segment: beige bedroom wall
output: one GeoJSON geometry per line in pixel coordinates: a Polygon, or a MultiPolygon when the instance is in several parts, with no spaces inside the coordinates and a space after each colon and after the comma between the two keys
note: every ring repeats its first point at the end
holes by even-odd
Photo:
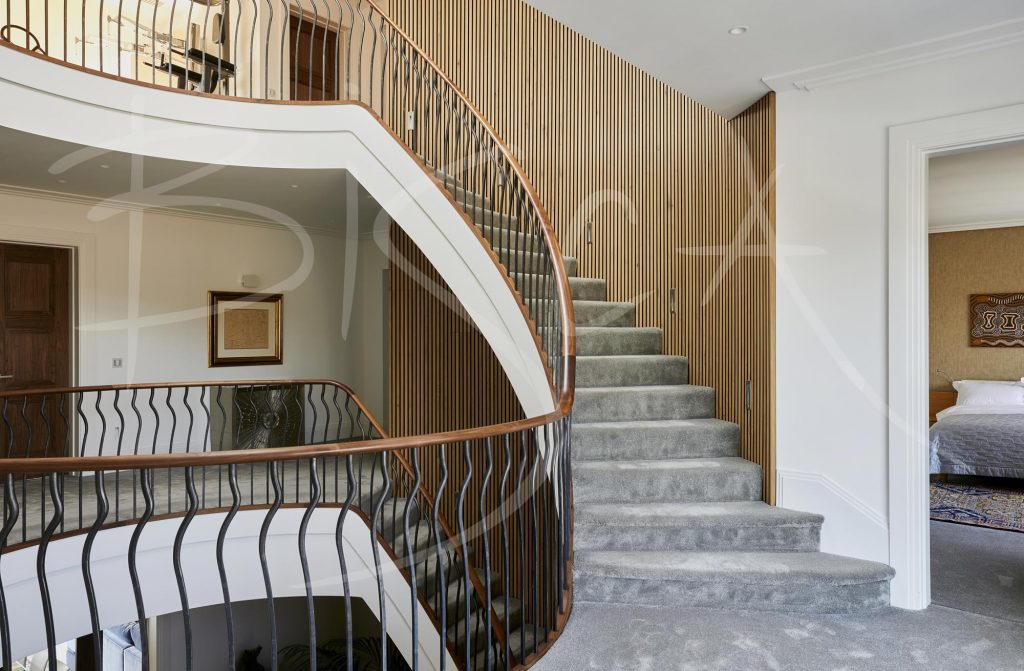
{"type": "Polygon", "coordinates": [[[930,239],[930,345],[931,375],[930,386],[931,390],[951,390],[950,382],[934,371],[941,368],[955,379],[976,379],[1009,380],[1024,377],[1024,348],[990,348],[969,346],[969,298],[971,294],[1024,292],[1024,227],[1007,228],[931,234],[930,239]]]}

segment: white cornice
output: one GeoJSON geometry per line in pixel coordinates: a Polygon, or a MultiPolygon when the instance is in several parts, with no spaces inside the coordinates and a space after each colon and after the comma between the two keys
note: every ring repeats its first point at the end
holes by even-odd
{"type": "Polygon", "coordinates": [[[809,91],[887,72],[996,48],[1024,41],[1024,19],[1016,19],[949,35],[808,68],[765,77],[761,80],[776,93],[792,90],[809,91]]]}
{"type": "Polygon", "coordinates": [[[938,224],[931,224],[929,227],[929,234],[971,231],[976,230],[1024,227],[1024,219],[1014,219],[1012,220],[984,221],[964,223],[938,224]]]}
{"type": "MultiPolygon", "coordinates": [[[[127,211],[152,213],[168,216],[177,216],[191,219],[279,230],[287,230],[280,224],[268,220],[224,214],[216,214],[180,208],[158,207],[127,201],[23,187],[11,185],[0,184],[0,194],[13,196],[91,206],[101,204],[127,211]]],[[[342,237],[346,234],[341,227],[335,228],[302,226],[308,233],[320,235],[342,237]]]]}

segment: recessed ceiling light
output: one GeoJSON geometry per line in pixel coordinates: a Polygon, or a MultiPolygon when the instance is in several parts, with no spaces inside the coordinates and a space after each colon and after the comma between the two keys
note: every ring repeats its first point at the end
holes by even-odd
{"type": "Polygon", "coordinates": [[[100,167],[104,169],[108,169],[110,166],[107,164],[101,164],[100,167]]]}
{"type": "Polygon", "coordinates": [[[729,34],[733,36],[740,36],[745,34],[749,31],[749,27],[745,26],[735,26],[728,31],[729,34]]]}
{"type": "Polygon", "coordinates": [[[68,183],[67,182],[67,180],[65,179],[59,179],[58,182],[62,184],[68,183]]]}
{"type": "Polygon", "coordinates": [[[291,188],[295,189],[299,188],[299,185],[297,184],[293,184],[292,183],[291,188]]]}

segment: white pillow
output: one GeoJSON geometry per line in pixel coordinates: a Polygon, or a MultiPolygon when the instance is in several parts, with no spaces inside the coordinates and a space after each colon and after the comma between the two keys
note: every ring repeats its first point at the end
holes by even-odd
{"type": "Polygon", "coordinates": [[[954,382],[953,386],[958,391],[957,406],[963,406],[1024,405],[1024,385],[1019,382],[977,381],[966,380],[954,382]]]}

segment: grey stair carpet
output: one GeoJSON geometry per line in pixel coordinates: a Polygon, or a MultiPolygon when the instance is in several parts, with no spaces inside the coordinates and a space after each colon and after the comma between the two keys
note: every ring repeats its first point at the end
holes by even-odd
{"type": "MultiPolygon", "coordinates": [[[[579,602],[833,613],[870,612],[888,605],[892,569],[884,565],[820,553],[821,516],[775,508],[762,503],[763,472],[759,466],[739,457],[739,427],[715,418],[715,390],[690,384],[691,362],[685,357],[664,355],[661,329],[636,326],[636,305],[608,300],[608,287],[604,279],[579,277],[576,259],[565,257],[577,328],[577,387],[572,434],[575,520],[574,599],[579,602]]],[[[550,312],[551,285],[544,248],[534,233],[521,232],[518,219],[490,211],[490,201],[469,195],[447,178],[443,179],[455,196],[470,204],[466,209],[505,266],[532,310],[550,312]]],[[[545,639],[543,630],[522,622],[521,605],[513,601],[505,606],[518,618],[508,639],[515,654],[531,651],[545,639]]]]}
{"type": "Polygon", "coordinates": [[[689,384],[691,362],[684,357],[663,355],[661,329],[637,327],[631,304],[598,299],[574,299],[577,328],[577,384],[572,441],[575,514],[574,600],[581,602],[827,613],[870,612],[887,606],[892,569],[884,565],[820,553],[821,516],[771,507],[762,502],[763,471],[759,466],[739,457],[739,427],[715,418],[715,390],[689,384]]]}

